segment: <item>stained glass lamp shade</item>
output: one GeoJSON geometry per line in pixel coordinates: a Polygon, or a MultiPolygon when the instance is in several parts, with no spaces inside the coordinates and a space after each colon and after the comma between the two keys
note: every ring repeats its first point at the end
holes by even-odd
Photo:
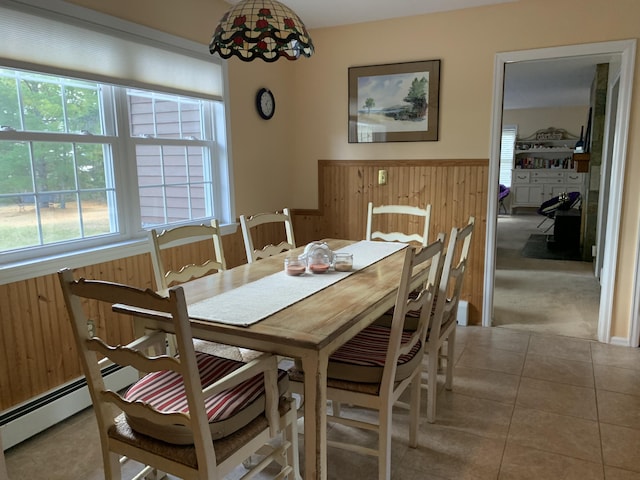
{"type": "Polygon", "coordinates": [[[235,55],[243,61],[251,61],[257,58],[270,62],[283,58],[294,60],[303,55],[309,58],[314,51],[313,43],[303,22],[293,11],[283,4],[274,0],[243,0],[233,7],[223,16],[215,30],[210,45],[210,51],[213,55],[216,51],[221,57],[227,59],[235,55]]]}

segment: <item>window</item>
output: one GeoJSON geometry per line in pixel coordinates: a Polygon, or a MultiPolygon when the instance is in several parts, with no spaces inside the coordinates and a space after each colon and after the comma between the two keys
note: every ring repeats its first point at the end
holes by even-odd
{"type": "Polygon", "coordinates": [[[499,183],[508,187],[511,187],[512,177],[512,172],[514,160],[515,143],[517,134],[517,125],[503,125],[502,131],[500,157],[500,162],[499,183]]]}
{"type": "Polygon", "coordinates": [[[79,266],[140,253],[144,250],[145,229],[167,225],[202,222],[214,217],[224,225],[234,221],[230,168],[226,146],[226,119],[223,89],[226,67],[210,55],[205,46],[56,0],[6,0],[0,8],[0,29],[4,32],[0,48],[0,261],[3,283],[55,271],[62,266],[79,266]],[[12,268],[29,264],[28,273],[13,273],[12,268]]]}
{"type": "Polygon", "coordinates": [[[0,210],[4,210],[0,227],[0,250],[4,253],[85,240],[111,241],[140,229],[211,218],[215,210],[212,158],[216,143],[213,137],[214,111],[212,101],[158,92],[139,90],[56,76],[10,69],[0,69],[0,125],[0,210]],[[124,178],[132,173],[137,182],[136,194],[132,195],[116,182],[116,178],[124,178]],[[136,168],[131,172],[124,152],[133,152],[136,168]],[[119,105],[127,106],[124,114],[117,109],[119,105]]]}

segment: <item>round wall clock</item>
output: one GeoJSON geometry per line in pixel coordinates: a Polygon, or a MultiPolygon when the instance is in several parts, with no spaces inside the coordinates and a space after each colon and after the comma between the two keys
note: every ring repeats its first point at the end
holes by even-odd
{"type": "Polygon", "coordinates": [[[275,99],[273,93],[269,90],[265,88],[261,88],[258,92],[256,98],[256,102],[257,110],[259,114],[263,119],[267,120],[272,118],[274,114],[275,110],[275,99]]]}

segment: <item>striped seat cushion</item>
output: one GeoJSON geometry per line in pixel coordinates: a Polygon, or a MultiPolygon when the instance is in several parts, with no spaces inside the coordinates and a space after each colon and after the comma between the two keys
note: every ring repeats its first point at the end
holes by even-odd
{"type": "MultiPolygon", "coordinates": [[[[364,329],[353,338],[343,345],[329,358],[327,378],[366,383],[377,383],[381,382],[391,329],[383,326],[372,325],[364,329]]],[[[418,354],[422,347],[421,342],[417,342],[408,354],[402,355],[399,359],[397,367],[395,381],[403,380],[409,376],[420,361],[418,354]]],[[[410,340],[412,333],[405,330],[402,337],[403,344],[410,340]]]]}
{"type": "MultiPolygon", "coordinates": [[[[264,374],[258,375],[218,394],[206,398],[205,402],[211,433],[214,440],[225,437],[240,429],[264,412],[265,402],[264,374]]],[[[188,412],[188,405],[182,378],[179,374],[169,371],[149,373],[131,386],[125,394],[125,398],[130,401],[143,401],[162,413],[188,412]]],[[[138,432],[172,444],[190,444],[194,442],[189,428],[179,425],[159,425],[144,419],[127,415],[126,418],[132,429],[138,432]]],[[[196,357],[202,385],[204,389],[245,364],[242,362],[225,359],[196,351],[196,357]]],[[[281,395],[288,390],[288,378],[285,371],[278,370],[278,387],[281,395]]]]}

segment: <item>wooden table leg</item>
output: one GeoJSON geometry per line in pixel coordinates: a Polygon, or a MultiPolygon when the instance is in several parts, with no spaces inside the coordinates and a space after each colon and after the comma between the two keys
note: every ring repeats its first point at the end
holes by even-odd
{"type": "Polygon", "coordinates": [[[304,411],[304,425],[305,479],[326,480],[327,476],[326,412],[326,376],[328,360],[326,355],[319,352],[311,356],[302,359],[302,364],[305,376],[304,392],[305,396],[304,411]]]}

